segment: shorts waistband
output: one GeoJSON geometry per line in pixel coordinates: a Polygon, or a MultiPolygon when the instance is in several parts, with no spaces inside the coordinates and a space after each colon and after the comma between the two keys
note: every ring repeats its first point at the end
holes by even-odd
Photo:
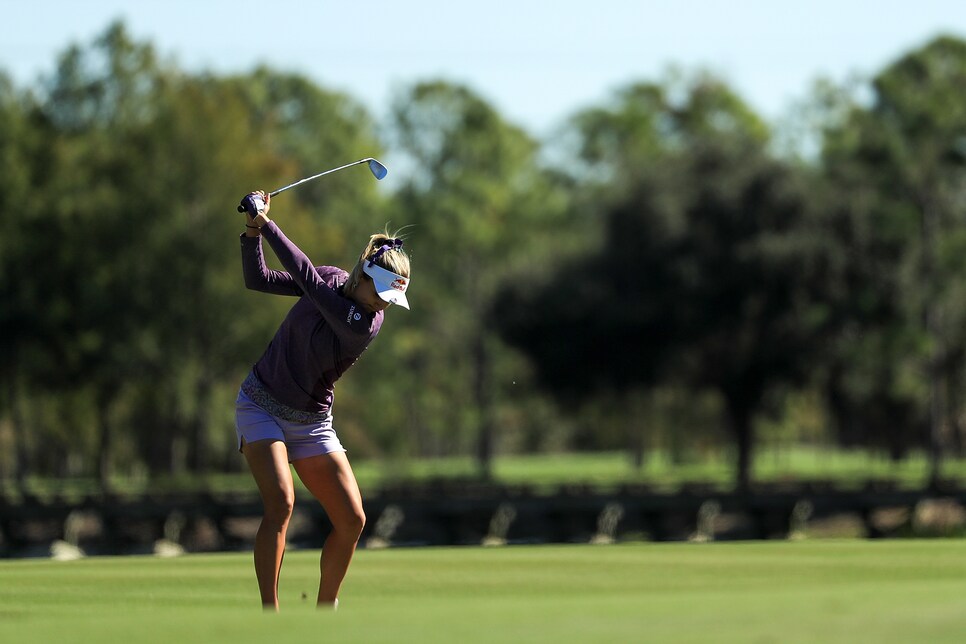
{"type": "Polygon", "coordinates": [[[287,421],[298,423],[319,423],[331,420],[331,412],[314,412],[295,409],[275,400],[254,373],[250,372],[241,386],[242,391],[257,405],[272,415],[287,421]]]}

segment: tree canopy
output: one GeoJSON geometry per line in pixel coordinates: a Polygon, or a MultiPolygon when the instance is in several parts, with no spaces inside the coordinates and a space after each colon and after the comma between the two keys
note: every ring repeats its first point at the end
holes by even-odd
{"type": "Polygon", "coordinates": [[[19,89],[0,70],[0,209],[8,222],[0,246],[0,477],[55,476],[166,476],[238,469],[231,405],[239,384],[292,302],[244,290],[238,256],[238,198],[254,188],[270,189],[362,157],[391,155],[390,179],[378,184],[347,171],[283,194],[272,206],[276,219],[317,264],[352,266],[370,233],[401,229],[413,262],[412,312],[392,311],[376,343],[338,387],[336,417],[343,440],[361,457],[473,456],[486,477],[500,452],[658,447],[697,441],[736,455],[736,484],[753,483],[755,445],[770,438],[767,420],[795,426],[788,401],[798,396],[822,423],[823,440],[885,451],[894,458],[929,448],[938,476],[942,454],[966,448],[961,390],[966,379],[965,247],[966,243],[966,42],[943,36],[896,58],[856,93],[826,84],[813,98],[820,105],[815,157],[795,158],[776,152],[777,126],[766,122],[723,80],[708,72],[672,70],[660,79],[635,79],[599,105],[588,105],[542,142],[506,118],[472,87],[430,78],[399,89],[383,123],[357,101],[299,74],[263,67],[232,76],[186,72],[115,23],[90,44],[66,47],[47,80],[19,89]],[[675,413],[692,413],[686,433],[675,413]]]}

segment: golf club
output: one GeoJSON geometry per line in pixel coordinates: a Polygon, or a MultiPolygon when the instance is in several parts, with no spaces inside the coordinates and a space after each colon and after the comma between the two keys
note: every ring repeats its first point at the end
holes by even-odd
{"type": "MultiPolygon", "coordinates": [[[[367,163],[369,168],[373,175],[377,180],[381,180],[387,175],[388,171],[386,167],[375,158],[366,158],[304,178],[293,183],[272,191],[268,196],[273,197],[282,192],[301,184],[352,166],[367,163]]],[[[237,212],[245,212],[245,208],[239,204],[237,212]]]]}

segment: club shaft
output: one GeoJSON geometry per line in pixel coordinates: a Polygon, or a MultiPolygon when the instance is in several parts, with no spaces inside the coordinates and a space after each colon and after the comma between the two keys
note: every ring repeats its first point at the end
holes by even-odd
{"type": "Polygon", "coordinates": [[[280,188],[270,193],[270,196],[274,197],[275,195],[304,183],[349,167],[367,162],[371,160],[370,158],[366,158],[342,166],[325,171],[309,177],[307,177],[288,185],[280,188]]]}

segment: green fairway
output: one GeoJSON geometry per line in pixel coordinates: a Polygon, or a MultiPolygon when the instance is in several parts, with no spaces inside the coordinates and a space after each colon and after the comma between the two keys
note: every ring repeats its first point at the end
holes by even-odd
{"type": "Polygon", "coordinates": [[[171,559],[143,557],[93,558],[72,562],[17,560],[0,562],[0,642],[130,641],[145,644],[149,642],[479,642],[919,642],[962,641],[966,628],[966,540],[870,541],[856,540],[711,544],[628,544],[612,546],[548,546],[361,550],[351,568],[338,613],[317,612],[313,600],[317,585],[317,552],[291,551],[286,555],[281,586],[282,614],[263,614],[259,607],[249,554],[194,555],[171,559]]]}

